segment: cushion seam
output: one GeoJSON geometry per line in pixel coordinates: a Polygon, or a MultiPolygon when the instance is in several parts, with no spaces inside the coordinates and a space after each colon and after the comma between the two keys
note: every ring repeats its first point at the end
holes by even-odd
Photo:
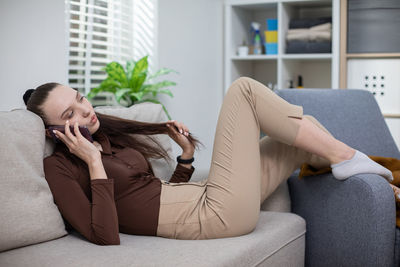
{"type": "Polygon", "coordinates": [[[269,258],[284,247],[301,237],[306,233],[306,231],[305,229],[302,233],[290,240],[268,255],[254,265],[252,266],[258,266],[267,259],[269,258]]]}

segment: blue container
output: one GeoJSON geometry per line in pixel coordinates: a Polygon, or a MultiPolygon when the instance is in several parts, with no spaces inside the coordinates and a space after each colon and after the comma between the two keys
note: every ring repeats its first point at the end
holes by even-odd
{"type": "Polygon", "coordinates": [[[277,25],[277,19],[266,19],[267,26],[267,30],[270,31],[276,31],[278,30],[277,25]]]}
{"type": "Polygon", "coordinates": [[[266,54],[278,54],[278,44],[276,43],[264,43],[266,50],[266,54]]]}

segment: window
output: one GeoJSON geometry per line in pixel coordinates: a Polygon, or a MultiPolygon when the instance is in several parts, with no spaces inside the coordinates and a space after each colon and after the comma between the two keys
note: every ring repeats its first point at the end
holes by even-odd
{"type": "Polygon", "coordinates": [[[106,64],[114,60],[119,62],[125,66],[126,61],[132,59],[136,60],[148,54],[149,67],[149,71],[153,73],[156,68],[156,54],[157,48],[156,44],[157,28],[157,0],[65,0],[67,16],[68,30],[68,42],[69,46],[68,57],[68,82],[70,87],[77,89],[82,93],[86,95],[92,88],[97,87],[106,76],[105,72],[101,70],[106,64]]]}

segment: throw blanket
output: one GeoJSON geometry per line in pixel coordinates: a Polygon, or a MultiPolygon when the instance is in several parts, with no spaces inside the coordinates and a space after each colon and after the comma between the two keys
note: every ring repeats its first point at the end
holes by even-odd
{"type": "MultiPolygon", "coordinates": [[[[383,166],[391,171],[394,179],[391,184],[397,187],[400,187],[400,159],[389,157],[374,156],[368,155],[368,157],[383,166]]],[[[316,175],[331,172],[331,168],[329,167],[324,168],[320,169],[317,169],[305,163],[301,167],[300,173],[299,174],[299,178],[306,176],[316,175]]],[[[393,190],[395,194],[396,208],[396,226],[400,228],[400,199],[397,195],[394,188],[393,190]]]]}

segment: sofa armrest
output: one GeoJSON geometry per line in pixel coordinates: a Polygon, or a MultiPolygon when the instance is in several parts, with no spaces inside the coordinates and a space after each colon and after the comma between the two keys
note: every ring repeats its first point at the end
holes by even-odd
{"type": "Polygon", "coordinates": [[[297,175],[290,177],[288,181],[292,212],[298,214],[306,220],[306,245],[305,266],[394,266],[394,257],[396,211],[394,193],[388,182],[380,176],[372,174],[363,174],[355,175],[343,181],[336,180],[331,173],[320,175],[310,176],[299,179],[297,175]]]}

